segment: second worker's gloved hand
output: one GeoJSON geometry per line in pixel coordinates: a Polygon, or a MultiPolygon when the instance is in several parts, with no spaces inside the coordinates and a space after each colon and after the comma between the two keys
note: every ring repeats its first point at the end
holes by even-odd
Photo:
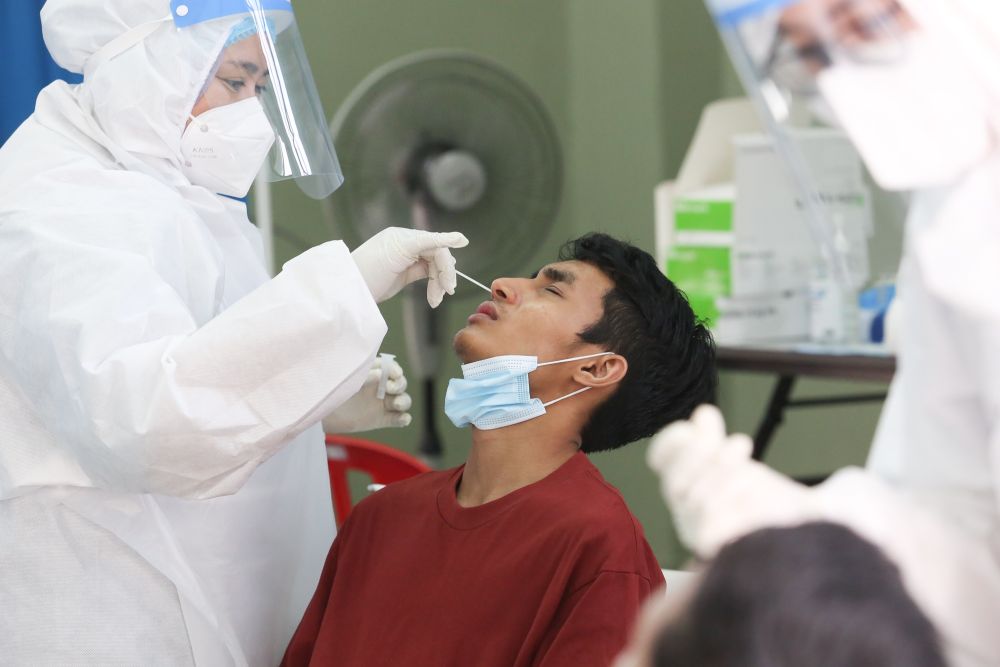
{"type": "Polygon", "coordinates": [[[754,530],[773,525],[789,525],[820,518],[819,501],[808,489],[750,458],[753,441],[744,434],[726,435],[725,422],[719,410],[712,405],[702,405],[694,411],[690,420],[675,422],[655,435],[647,452],[647,464],[661,476],[661,491],[673,515],[676,528],[683,542],[698,556],[709,559],[726,543],[754,530]]]}
{"type": "Polygon", "coordinates": [[[360,390],[326,417],[322,421],[324,433],[339,434],[352,433],[388,427],[404,427],[410,424],[411,416],[408,412],[412,404],[411,397],[406,392],[407,381],[401,366],[392,359],[376,358],[373,366],[360,390]],[[384,398],[378,398],[378,391],[383,370],[387,373],[384,398]]]}
{"type": "Polygon", "coordinates": [[[448,248],[461,248],[468,244],[466,237],[459,232],[439,233],[392,227],[379,232],[352,252],[352,257],[376,302],[381,302],[393,296],[408,284],[422,278],[428,278],[427,299],[431,307],[437,307],[441,302],[445,293],[453,294],[456,286],[455,261],[448,248]]]}

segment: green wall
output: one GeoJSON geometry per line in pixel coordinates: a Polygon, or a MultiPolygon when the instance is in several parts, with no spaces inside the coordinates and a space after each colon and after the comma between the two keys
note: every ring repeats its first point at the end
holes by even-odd
{"type": "MultiPolygon", "coordinates": [[[[353,87],[370,71],[393,58],[426,48],[457,47],[490,57],[526,81],[540,96],[557,124],[567,163],[563,206],[546,239],[525,235],[523,243],[538,249],[524,271],[551,260],[560,242],[592,230],[604,230],[653,251],[653,186],[676,174],[703,105],[719,97],[740,93],[701,0],[513,0],[502,2],[479,0],[297,0],[295,9],[327,114],[331,116],[353,87]]],[[[794,411],[774,442],[771,461],[778,468],[795,474],[824,472],[845,463],[861,463],[877,417],[877,405],[794,411]]],[[[645,441],[613,453],[593,457],[608,479],[620,489],[646,529],[648,538],[663,565],[678,567],[686,558],[674,535],[654,477],[644,465],[645,441]]],[[[283,183],[275,188],[276,253],[279,264],[306,247],[341,235],[324,225],[319,204],[302,196],[294,185],[283,183]]],[[[752,432],[765,403],[769,380],[727,372],[721,379],[721,404],[733,428],[752,432]]],[[[447,450],[445,465],[460,464],[468,450],[468,433],[456,429],[443,417],[437,422],[447,450]]],[[[382,305],[391,330],[382,348],[407,362],[398,300],[382,305]]],[[[369,436],[413,452],[419,430],[419,409],[414,408],[415,423],[408,429],[375,431],[369,436]]],[[[447,331],[456,331],[478,301],[476,297],[447,300],[447,331]]],[[[800,395],[853,389],[847,384],[803,382],[800,395]]],[[[458,363],[447,353],[438,393],[458,370],[458,363]]],[[[480,279],[474,267],[460,264],[480,279]]]]}

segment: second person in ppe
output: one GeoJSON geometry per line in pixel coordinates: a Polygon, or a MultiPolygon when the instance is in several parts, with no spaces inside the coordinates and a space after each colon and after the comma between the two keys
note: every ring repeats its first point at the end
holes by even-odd
{"type": "MultiPolygon", "coordinates": [[[[845,128],[880,186],[913,190],[898,281],[902,299],[897,368],[865,469],[842,469],[817,488],[805,489],[749,458],[749,438],[727,434],[720,414],[712,407],[699,408],[691,420],[670,427],[654,439],[649,463],[662,474],[664,493],[685,542],[700,556],[711,557],[724,543],[761,526],[824,518],[845,523],[883,549],[899,566],[908,589],[942,635],[950,665],[967,666],[1000,665],[1000,647],[995,628],[1000,612],[1000,306],[995,293],[1000,274],[1000,14],[997,3],[966,0],[944,3],[927,0],[806,0],[772,3],[712,1],[717,21],[743,74],[764,63],[739,57],[768,52],[753,45],[761,27],[776,27],[776,38],[792,41],[800,72],[816,76],[815,87],[845,128]]],[[[747,76],[743,82],[775,118],[779,117],[781,78],[773,72],[758,82],[747,76]]]]}

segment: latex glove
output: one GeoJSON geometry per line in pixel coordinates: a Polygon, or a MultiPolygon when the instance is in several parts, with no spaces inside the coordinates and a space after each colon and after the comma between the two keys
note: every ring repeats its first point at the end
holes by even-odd
{"type": "Polygon", "coordinates": [[[410,424],[411,416],[408,412],[412,404],[411,397],[406,393],[407,381],[401,366],[393,360],[377,357],[360,391],[338,407],[322,421],[324,432],[332,434],[352,433],[386,427],[404,427],[410,424]],[[378,398],[377,394],[383,370],[387,373],[384,398],[378,398]]]}
{"type": "Polygon", "coordinates": [[[792,481],[751,458],[752,440],[744,434],[726,435],[724,419],[716,406],[704,405],[696,409],[689,421],[675,422],[659,432],[654,438],[647,452],[647,464],[661,476],[661,492],[672,513],[679,536],[692,551],[704,558],[710,558],[726,543],[759,528],[775,525],[789,525],[820,518],[820,502],[807,488],[792,481]]]}
{"type": "Polygon", "coordinates": [[[392,227],[379,232],[352,252],[352,256],[375,301],[381,302],[395,295],[406,285],[422,278],[428,278],[427,299],[431,307],[437,307],[441,302],[445,293],[453,294],[456,286],[455,260],[448,248],[461,248],[468,244],[467,238],[459,232],[439,233],[392,227]]]}
{"type": "Polygon", "coordinates": [[[678,620],[697,591],[697,583],[694,582],[675,594],[668,582],[665,593],[649,596],[644,602],[637,618],[633,624],[629,642],[617,657],[611,667],[650,667],[657,664],[655,658],[658,639],[667,625],[678,620]]]}

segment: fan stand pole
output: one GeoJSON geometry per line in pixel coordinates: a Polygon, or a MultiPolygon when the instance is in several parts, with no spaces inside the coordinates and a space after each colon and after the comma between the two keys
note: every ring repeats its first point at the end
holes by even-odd
{"type": "Polygon", "coordinates": [[[265,266],[269,276],[275,276],[274,241],[273,210],[270,183],[260,174],[255,178],[253,203],[254,209],[254,219],[260,231],[262,237],[265,266]]]}
{"type": "MultiPolygon", "coordinates": [[[[418,380],[423,394],[423,415],[422,430],[418,450],[420,457],[431,467],[437,469],[442,465],[443,447],[436,426],[437,413],[435,381],[439,370],[443,337],[440,328],[445,321],[444,314],[445,301],[434,310],[428,304],[426,298],[426,284],[422,281],[407,288],[403,304],[404,328],[408,355],[412,371],[418,380]]],[[[415,200],[411,208],[411,224],[414,229],[429,230],[427,211],[423,204],[415,200]]]]}

